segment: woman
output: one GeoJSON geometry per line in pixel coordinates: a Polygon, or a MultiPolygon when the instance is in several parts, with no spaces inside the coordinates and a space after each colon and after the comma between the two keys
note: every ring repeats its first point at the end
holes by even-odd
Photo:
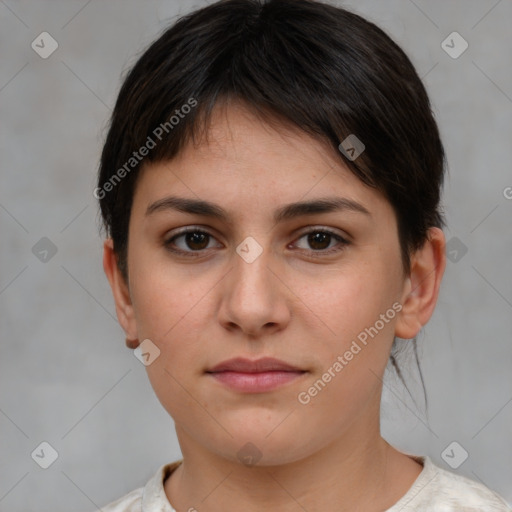
{"type": "Polygon", "coordinates": [[[433,314],[445,265],[444,219],[438,208],[444,173],[444,151],[425,90],[408,57],[382,30],[360,17],[341,8],[306,0],[228,0],[212,4],[181,19],[148,48],[126,77],[115,107],[103,152],[96,192],[108,237],[104,245],[104,266],[127,342],[145,365],[156,396],[174,420],[183,459],[161,467],[144,488],[137,489],[102,509],[109,512],[144,511],[308,510],[365,511],[511,510],[504,500],[480,484],[438,468],[427,456],[412,456],[394,448],[380,436],[380,406],[383,373],[390,357],[395,365],[395,338],[414,339],[433,314]]]}

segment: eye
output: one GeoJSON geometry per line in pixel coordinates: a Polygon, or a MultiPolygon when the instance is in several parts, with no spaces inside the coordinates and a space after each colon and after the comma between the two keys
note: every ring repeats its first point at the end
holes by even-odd
{"type": "MultiPolygon", "coordinates": [[[[215,238],[209,232],[193,227],[184,229],[164,242],[166,249],[177,254],[193,257],[200,256],[201,252],[209,248],[209,240],[215,238]],[[176,242],[181,239],[180,243],[176,242]]],[[[313,249],[303,248],[299,248],[308,252],[315,257],[319,257],[342,251],[346,245],[350,245],[348,241],[336,233],[329,230],[316,228],[303,233],[297,240],[306,239],[306,243],[313,249]],[[338,242],[333,247],[331,242],[338,242]]]]}
{"type": "Polygon", "coordinates": [[[211,234],[203,230],[196,228],[188,228],[181,231],[169,239],[164,243],[165,247],[172,252],[182,254],[199,252],[208,248],[208,243],[209,239],[214,237],[211,234]],[[176,243],[176,241],[183,238],[182,245],[176,243]],[[172,246],[178,246],[177,250],[172,246]],[[188,248],[192,250],[187,250],[188,248]]]}
{"type": "Polygon", "coordinates": [[[329,230],[316,228],[303,233],[299,240],[306,238],[306,242],[313,250],[307,248],[303,250],[310,252],[314,256],[323,256],[327,254],[331,254],[343,250],[346,245],[350,245],[348,241],[336,233],[329,230]],[[329,247],[333,241],[337,242],[339,244],[329,247]]]}

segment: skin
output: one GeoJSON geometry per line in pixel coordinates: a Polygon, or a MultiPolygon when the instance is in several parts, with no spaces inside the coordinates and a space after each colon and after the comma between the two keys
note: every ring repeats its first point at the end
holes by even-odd
{"type": "Polygon", "coordinates": [[[188,145],[174,160],[144,166],[137,183],[129,227],[128,282],[119,273],[111,239],[104,243],[104,268],[112,288],[117,314],[131,347],[148,338],[160,349],[160,356],[146,368],[155,393],[174,421],[184,461],[165,482],[166,496],[178,511],[196,510],[211,512],[239,509],[241,504],[246,511],[381,511],[392,506],[408,491],[423,467],[388,444],[380,435],[379,418],[383,376],[394,336],[412,339],[433,314],[445,265],[445,240],[442,230],[431,227],[426,244],[411,257],[411,273],[404,276],[395,215],[390,203],[377,191],[366,186],[345,167],[341,155],[294,127],[265,123],[241,105],[233,104],[215,110],[208,136],[199,146],[188,145]],[[308,372],[269,393],[246,394],[231,390],[204,373],[206,369],[235,356],[257,359],[264,356],[276,357],[308,372]],[[298,402],[297,395],[314,384],[350,346],[359,333],[374,323],[397,301],[403,308],[306,406],[298,402]],[[362,204],[371,215],[348,211],[313,214],[275,224],[271,215],[281,205],[329,196],[345,197],[362,204]],[[229,212],[228,222],[169,209],[146,215],[147,206],[169,195],[212,201],[229,212]],[[196,242],[181,236],[172,247],[201,256],[196,258],[172,254],[164,244],[181,228],[192,225],[212,235],[196,242]],[[237,246],[250,235],[264,251],[250,264],[236,253],[237,246]],[[334,237],[315,245],[303,234],[313,228],[329,229],[350,242],[342,247],[334,237]],[[250,441],[262,455],[255,466],[244,465],[236,454],[250,441]],[[342,250],[325,255],[329,249],[338,247],[342,250]]]}

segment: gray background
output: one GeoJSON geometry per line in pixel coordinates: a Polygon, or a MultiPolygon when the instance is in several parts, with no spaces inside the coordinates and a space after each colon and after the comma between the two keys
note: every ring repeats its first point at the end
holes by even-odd
{"type": "MultiPolygon", "coordinates": [[[[154,395],[142,365],[125,346],[107,280],[102,270],[98,209],[92,194],[105,127],[120,84],[120,75],[176,16],[206,3],[197,1],[26,1],[0,0],[0,132],[1,178],[0,201],[1,251],[0,293],[2,354],[0,364],[0,511],[91,511],[144,484],[160,465],[181,457],[171,420],[154,395]],[[58,451],[58,459],[47,469],[40,468],[30,454],[44,440],[58,451]],[[43,31],[49,32],[60,46],[45,60],[31,48],[31,43],[43,31]],[[57,247],[57,253],[44,263],[31,249],[44,236],[57,247]]],[[[448,262],[437,310],[419,338],[429,404],[427,419],[418,386],[416,407],[395,377],[385,381],[382,432],[392,444],[410,453],[428,454],[439,466],[450,469],[440,454],[455,440],[470,454],[456,472],[483,482],[512,502],[512,371],[512,282],[512,202],[503,191],[512,186],[512,75],[511,0],[479,0],[367,0],[343,2],[387,30],[410,56],[428,88],[447,151],[449,170],[443,200],[448,221],[447,240],[457,237],[468,250],[464,256],[451,239],[460,259],[448,262]],[[453,31],[459,32],[470,46],[458,59],[450,58],[440,44],[453,31]]],[[[411,369],[408,382],[415,380],[414,363],[404,360],[411,369]]]]}

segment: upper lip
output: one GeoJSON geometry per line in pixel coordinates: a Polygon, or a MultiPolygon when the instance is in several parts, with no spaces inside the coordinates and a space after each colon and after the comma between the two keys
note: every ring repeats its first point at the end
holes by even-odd
{"type": "Polygon", "coordinates": [[[253,361],[243,358],[235,358],[224,361],[206,371],[209,373],[228,371],[247,373],[257,373],[271,371],[304,371],[299,368],[286,363],[278,359],[267,357],[266,357],[253,361]]]}

